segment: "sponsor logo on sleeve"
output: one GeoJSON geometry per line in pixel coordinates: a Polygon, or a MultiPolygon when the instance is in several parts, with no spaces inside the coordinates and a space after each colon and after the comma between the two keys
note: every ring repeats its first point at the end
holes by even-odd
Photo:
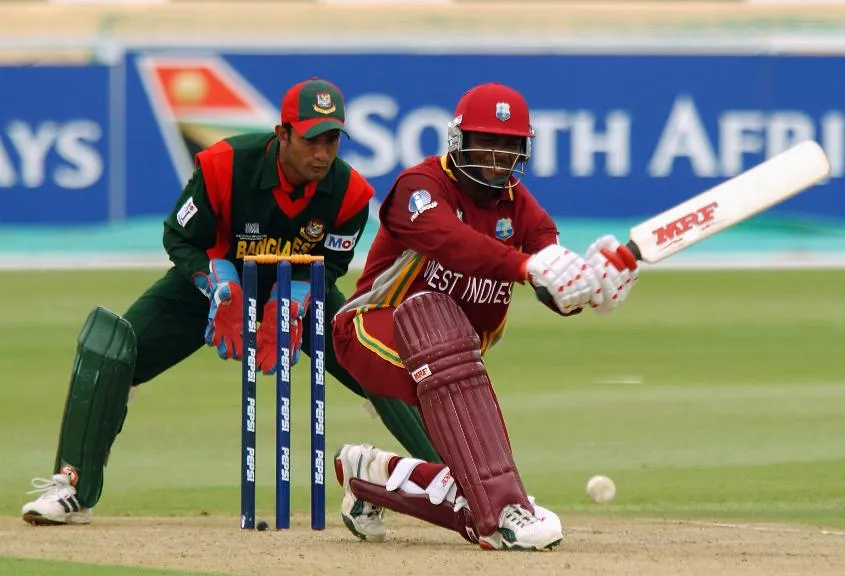
{"type": "Polygon", "coordinates": [[[197,214],[198,210],[193,200],[193,197],[189,197],[178,211],[176,219],[180,226],[184,228],[191,219],[197,214]]]}
{"type": "Polygon", "coordinates": [[[430,193],[427,190],[422,189],[412,192],[410,198],[408,208],[412,214],[410,219],[412,222],[424,212],[437,206],[437,202],[432,200],[430,193]]]}

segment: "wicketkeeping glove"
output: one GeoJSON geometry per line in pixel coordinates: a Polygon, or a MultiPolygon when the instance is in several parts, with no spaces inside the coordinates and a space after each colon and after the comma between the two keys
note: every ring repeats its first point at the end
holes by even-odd
{"type": "MultiPolygon", "coordinates": [[[[257,359],[258,368],[267,376],[275,373],[278,355],[278,320],[277,285],[274,283],[269,301],[265,304],[262,321],[257,334],[257,359]]],[[[290,366],[295,365],[299,360],[302,341],[303,321],[310,299],[310,286],[308,282],[302,281],[292,281],[291,286],[290,317],[291,352],[290,357],[290,366]]]]}
{"type": "Polygon", "coordinates": [[[240,359],[242,355],[242,316],[243,296],[237,272],[233,263],[223,259],[215,259],[210,261],[208,274],[196,274],[193,282],[210,300],[210,307],[205,335],[205,340],[208,345],[216,348],[219,356],[223,359],[240,359]]]}

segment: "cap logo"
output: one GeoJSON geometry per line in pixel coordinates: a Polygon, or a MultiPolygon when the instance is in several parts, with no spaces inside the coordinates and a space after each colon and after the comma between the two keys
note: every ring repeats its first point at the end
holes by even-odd
{"type": "Polygon", "coordinates": [[[336,111],[336,107],[333,102],[331,94],[327,92],[318,92],[316,95],[316,100],[313,109],[318,113],[327,115],[336,111]]]}
{"type": "Polygon", "coordinates": [[[511,118],[510,104],[506,102],[498,102],[496,105],[496,118],[501,121],[504,122],[511,118]]]}

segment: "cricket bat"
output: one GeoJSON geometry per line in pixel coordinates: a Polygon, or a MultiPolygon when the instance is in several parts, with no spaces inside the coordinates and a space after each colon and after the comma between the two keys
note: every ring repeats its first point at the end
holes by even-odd
{"type": "Polygon", "coordinates": [[[630,231],[630,240],[627,245],[637,259],[650,263],[658,262],[794,196],[827,178],[830,171],[830,164],[823,149],[815,141],[804,141],[791,148],[738,175],[635,226],[630,231]]]}

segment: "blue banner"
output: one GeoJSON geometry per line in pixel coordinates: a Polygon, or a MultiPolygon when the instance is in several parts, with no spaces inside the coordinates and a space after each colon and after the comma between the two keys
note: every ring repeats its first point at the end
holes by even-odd
{"type": "Polygon", "coordinates": [[[0,67],[0,207],[0,223],[8,224],[21,223],[36,224],[101,222],[109,217],[108,171],[107,152],[109,147],[108,114],[109,107],[108,68],[104,66],[38,67],[0,67]]]}
{"type": "Polygon", "coordinates": [[[803,139],[815,139],[827,150],[833,169],[830,181],[772,210],[783,217],[845,218],[845,91],[835,79],[845,77],[845,57],[741,56],[299,54],[186,54],[155,52],[127,54],[125,61],[125,85],[112,97],[124,112],[115,128],[109,125],[109,70],[101,66],[0,68],[0,192],[3,196],[2,222],[96,222],[115,217],[162,216],[172,209],[192,169],[194,153],[220,139],[244,131],[273,130],[283,92],[294,83],[313,76],[329,78],[344,90],[351,140],[343,140],[340,153],[372,182],[381,198],[402,169],[444,149],[446,127],[458,98],[471,86],[496,79],[522,90],[530,104],[536,135],[526,185],[555,218],[636,219],[650,216],[737,174],[803,139]],[[107,156],[111,129],[120,133],[126,154],[107,156]],[[108,188],[111,157],[126,167],[116,171],[108,188]]]}
{"type": "Polygon", "coordinates": [[[128,180],[130,214],[169,212],[191,170],[191,154],[219,138],[243,130],[270,130],[278,120],[278,105],[285,89],[302,79],[318,75],[338,83],[346,97],[351,140],[342,142],[341,154],[374,183],[379,196],[383,196],[400,170],[444,149],[446,125],[461,94],[475,84],[494,80],[512,85],[524,93],[530,105],[536,134],[527,185],[554,217],[639,218],[652,215],[737,174],[801,140],[816,139],[827,150],[834,168],[831,181],[774,209],[777,214],[845,217],[845,187],[842,182],[845,153],[845,91],[835,79],[845,77],[845,58],[781,56],[684,56],[304,54],[286,55],[233,54],[207,57],[182,57],[159,54],[130,56],[128,88],[128,133],[132,135],[128,180]]]}

